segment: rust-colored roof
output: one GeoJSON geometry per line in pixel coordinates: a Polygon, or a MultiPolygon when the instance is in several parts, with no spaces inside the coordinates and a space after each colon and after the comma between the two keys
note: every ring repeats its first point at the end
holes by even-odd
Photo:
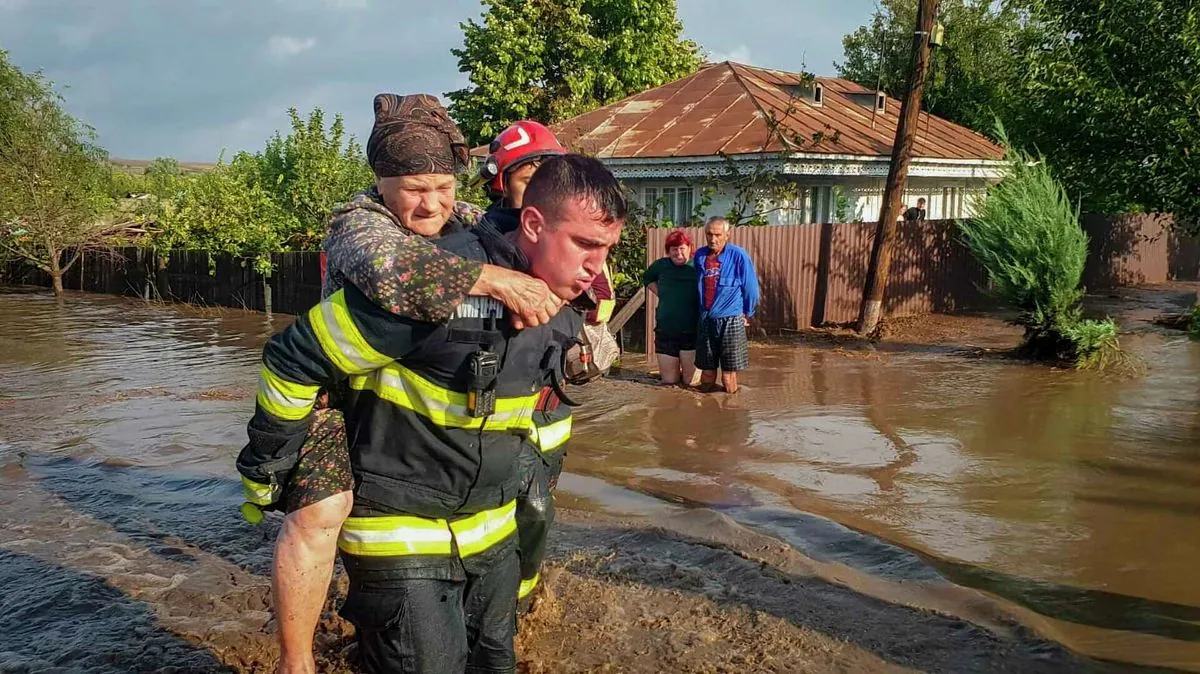
{"type": "MultiPolygon", "coordinates": [[[[817,106],[787,90],[803,81],[799,74],[725,62],[704,67],[694,74],[554,125],[554,130],[568,148],[607,159],[660,158],[789,151],[824,154],[890,156],[901,102],[888,98],[886,112],[877,115],[872,128],[872,110],[851,98],[851,94],[874,94],[872,90],[844,79],[817,77],[824,88],[823,105],[817,106]],[[781,137],[806,139],[800,147],[786,147],[781,137]],[[779,119],[777,133],[771,134],[768,119],[779,119]],[[823,134],[823,140],[813,143],[814,134],[823,134]]],[[[938,117],[922,113],[915,146],[915,157],[966,160],[1003,158],[1003,150],[982,135],[938,117]]]]}

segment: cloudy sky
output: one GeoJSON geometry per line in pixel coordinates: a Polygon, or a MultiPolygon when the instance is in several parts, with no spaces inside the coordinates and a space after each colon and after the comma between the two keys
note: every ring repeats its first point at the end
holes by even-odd
{"type": "MultiPolygon", "coordinates": [[[[369,131],[372,96],[380,91],[444,93],[467,85],[449,49],[462,44],[459,22],[481,14],[479,0],[111,0],[0,0],[0,46],[21,69],[43,71],[63,91],[69,110],[98,129],[101,141],[115,158],[173,156],[186,161],[213,161],[221,150],[259,150],[272,132],[286,124],[286,108],[294,106],[305,112],[318,105],[330,115],[342,112],[350,131],[363,140],[369,131]]],[[[677,0],[686,35],[700,43],[712,61],[728,59],[760,66],[796,70],[805,65],[817,74],[834,74],[833,62],[841,58],[841,37],[869,19],[875,0],[677,0]]]]}

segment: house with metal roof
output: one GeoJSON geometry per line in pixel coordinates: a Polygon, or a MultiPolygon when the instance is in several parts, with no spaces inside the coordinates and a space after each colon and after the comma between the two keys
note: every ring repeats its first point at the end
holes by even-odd
{"type": "MultiPolygon", "coordinates": [[[[696,216],[724,215],[732,208],[775,224],[878,220],[901,102],[844,79],[815,77],[724,62],[706,65],[694,74],[554,125],[555,132],[569,149],[598,157],[634,192],[643,205],[652,206],[660,217],[680,224],[696,216]]],[[[976,132],[923,112],[919,121],[905,199],[909,206],[924,197],[929,219],[971,216],[972,199],[1003,175],[1003,149],[976,132]]]]}

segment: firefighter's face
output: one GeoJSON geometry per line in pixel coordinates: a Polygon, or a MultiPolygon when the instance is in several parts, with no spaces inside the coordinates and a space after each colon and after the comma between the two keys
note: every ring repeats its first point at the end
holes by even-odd
{"type": "Polygon", "coordinates": [[[531,275],[544,281],[554,293],[564,300],[572,300],[588,289],[597,275],[601,273],[609,250],[617,243],[624,221],[606,221],[602,212],[588,198],[563,199],[554,213],[544,214],[536,207],[527,207],[521,213],[521,235],[523,246],[531,262],[531,275]]]}
{"type": "Polygon", "coordinates": [[[508,172],[504,180],[505,195],[509,206],[513,208],[521,208],[523,203],[523,197],[530,180],[533,176],[540,163],[535,161],[524,164],[508,172]]]}
{"type": "Polygon", "coordinates": [[[377,178],[377,188],[386,205],[407,229],[418,235],[427,237],[438,236],[452,215],[456,193],[456,180],[452,174],[421,174],[405,176],[377,178]]]}

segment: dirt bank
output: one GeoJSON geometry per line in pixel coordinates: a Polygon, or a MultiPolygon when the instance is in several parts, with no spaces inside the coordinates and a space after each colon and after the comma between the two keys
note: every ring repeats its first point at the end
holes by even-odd
{"type": "MultiPolygon", "coordinates": [[[[552,559],[546,570],[544,588],[532,614],[521,620],[518,648],[522,672],[880,672],[905,671],[984,672],[1074,672],[1125,671],[1076,658],[1060,647],[1034,638],[983,596],[947,584],[909,587],[881,582],[843,567],[811,561],[775,539],[751,531],[710,510],[685,512],[657,522],[623,519],[576,511],[563,512],[552,542],[552,559]],[[920,607],[940,604],[945,613],[920,607]]],[[[216,599],[181,598],[181,605],[194,608],[234,602],[260,619],[258,627],[247,631],[245,623],[209,625],[204,631],[189,631],[182,622],[174,630],[184,638],[213,653],[234,672],[271,672],[276,659],[264,585],[253,592],[216,599]]],[[[340,577],[318,637],[321,672],[353,672],[353,628],[331,613],[344,595],[345,579],[340,577]]]]}

